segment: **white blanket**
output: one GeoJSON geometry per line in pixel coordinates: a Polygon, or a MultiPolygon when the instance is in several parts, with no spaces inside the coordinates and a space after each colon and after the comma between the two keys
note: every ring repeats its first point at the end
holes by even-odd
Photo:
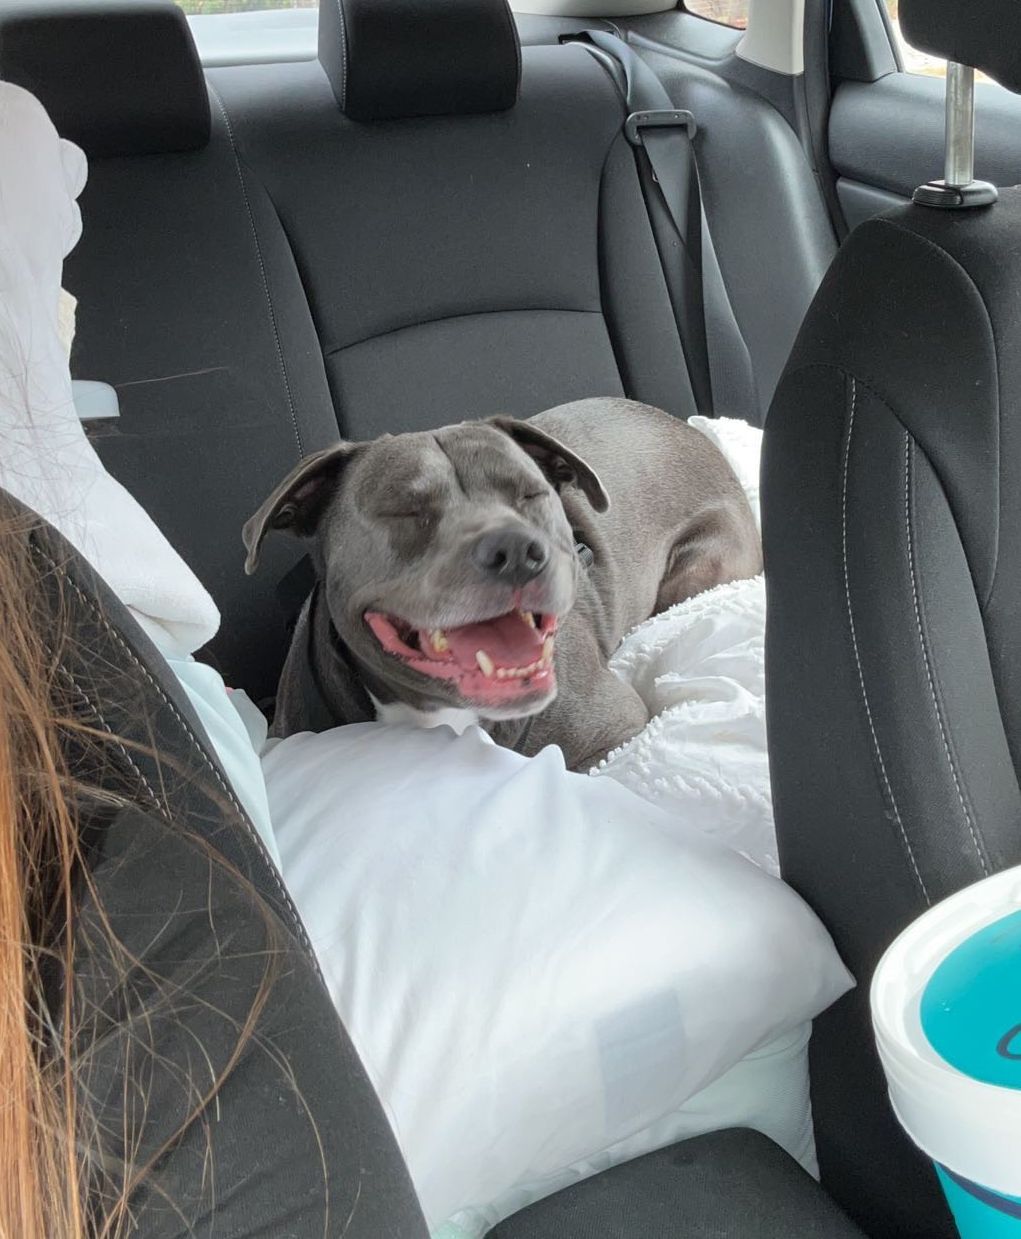
{"type": "MultiPolygon", "coordinates": [[[[636,689],[650,710],[651,722],[639,735],[608,756],[593,773],[613,778],[706,836],[716,838],[771,873],[780,874],[772,810],[765,725],[764,670],[765,588],[762,576],[721,586],[680,604],[639,626],[625,638],[610,662],[614,671],[636,689]]],[[[736,419],[694,417],[690,423],[713,440],[731,464],[749,499],[757,525],[760,521],[758,489],[762,431],[736,419]]]]}
{"type": "Polygon", "coordinates": [[[629,634],[610,663],[614,670],[637,689],[654,717],[644,730],[601,763],[596,774],[613,778],[708,837],[715,837],[771,873],[780,874],[771,804],[765,724],[764,675],[765,582],[759,577],[718,587],[656,616],[629,634]]]}

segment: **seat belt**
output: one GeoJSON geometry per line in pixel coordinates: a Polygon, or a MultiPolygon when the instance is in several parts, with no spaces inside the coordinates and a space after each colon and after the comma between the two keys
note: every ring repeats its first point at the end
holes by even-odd
{"type": "Polygon", "coordinates": [[[725,413],[759,422],[759,407],[750,358],[732,310],[706,220],[693,141],[698,129],[692,112],[675,108],[657,75],[622,39],[601,30],[588,30],[567,40],[589,45],[617,63],[623,73],[625,102],[628,112],[623,133],[635,151],[639,177],[678,329],[697,407],[702,414],[725,413]]]}

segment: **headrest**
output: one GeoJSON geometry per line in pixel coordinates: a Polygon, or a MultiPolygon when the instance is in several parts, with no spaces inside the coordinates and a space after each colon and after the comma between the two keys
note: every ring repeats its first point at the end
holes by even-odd
{"type": "Polygon", "coordinates": [[[921,51],[981,70],[1010,90],[1021,94],[1021,4],[1016,0],[900,0],[899,19],[904,39],[921,51]]]}
{"type": "Polygon", "coordinates": [[[200,148],[209,141],[210,123],[208,95],[196,49],[183,11],[170,0],[4,0],[0,5],[0,78],[26,88],[42,102],[60,135],[77,143],[90,158],[185,151],[200,148]]]}
{"type": "Polygon", "coordinates": [[[506,0],[321,0],[319,15],[319,56],[342,111],[354,121],[370,121],[426,116],[483,113],[507,110],[517,101],[522,66],[517,31],[506,0]]]}

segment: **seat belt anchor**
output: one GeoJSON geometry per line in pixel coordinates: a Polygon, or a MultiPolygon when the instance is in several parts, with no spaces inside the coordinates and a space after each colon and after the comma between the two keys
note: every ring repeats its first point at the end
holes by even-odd
{"type": "Polygon", "coordinates": [[[624,127],[625,136],[632,146],[639,147],[643,145],[642,130],[649,128],[680,128],[685,129],[690,140],[695,138],[698,126],[691,111],[676,109],[634,111],[627,117],[624,127]]]}

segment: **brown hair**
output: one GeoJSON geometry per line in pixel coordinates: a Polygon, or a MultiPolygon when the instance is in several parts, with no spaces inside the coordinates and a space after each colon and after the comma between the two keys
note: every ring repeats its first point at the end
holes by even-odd
{"type": "Polygon", "coordinates": [[[58,735],[59,721],[54,705],[55,646],[46,647],[53,635],[39,631],[38,612],[31,604],[38,591],[24,531],[8,520],[0,531],[0,799],[0,1099],[0,1234],[7,1239],[77,1239],[87,1233],[75,1134],[78,1118],[72,1077],[74,1024],[67,1010],[52,1020],[45,1019],[44,960],[53,958],[65,976],[73,971],[73,934],[65,931],[73,919],[73,879],[79,858],[78,824],[58,735]],[[58,1046],[43,1029],[60,1027],[58,1046]]]}
{"type": "MultiPolygon", "coordinates": [[[[193,1090],[194,1106],[179,1128],[140,1164],[126,1164],[114,1184],[89,1182],[89,1167],[97,1166],[101,1131],[88,1112],[87,1089],[76,1076],[89,1048],[77,1045],[86,1022],[76,1008],[75,947],[83,890],[90,897],[90,925],[105,934],[107,953],[123,971],[146,966],[117,940],[90,875],[81,840],[79,813],[90,801],[117,802],[108,792],[76,782],[65,758],[67,739],[97,754],[89,768],[101,771],[111,739],[74,713],[60,657],[69,638],[67,625],[44,598],[39,568],[30,549],[30,523],[0,511],[0,964],[0,1239],[114,1239],[132,1226],[131,1199],[160,1155],[208,1107],[253,1035],[273,980],[279,926],[246,880],[216,854],[209,855],[251,895],[267,926],[265,969],[244,1018],[232,1022],[238,1038],[220,1074],[207,1088],[193,1090]]],[[[118,749],[129,742],[113,738],[118,749]]]]}

